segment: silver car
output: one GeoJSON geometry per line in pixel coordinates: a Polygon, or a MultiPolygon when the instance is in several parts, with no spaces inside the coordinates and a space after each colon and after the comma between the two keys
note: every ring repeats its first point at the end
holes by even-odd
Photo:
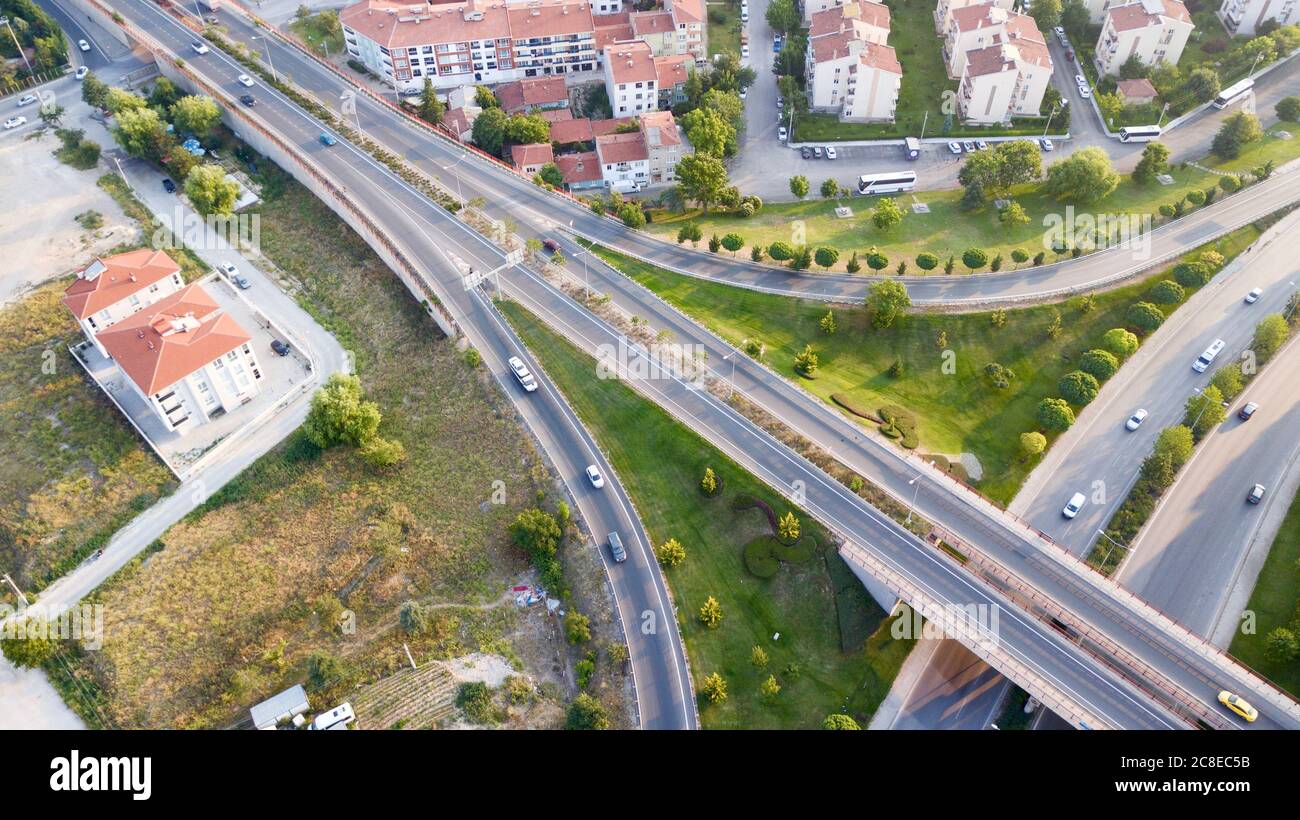
{"type": "Polygon", "coordinates": [[[627,553],[621,542],[621,538],[617,532],[611,532],[608,537],[608,541],[611,554],[615,562],[621,563],[627,560],[627,553]]]}

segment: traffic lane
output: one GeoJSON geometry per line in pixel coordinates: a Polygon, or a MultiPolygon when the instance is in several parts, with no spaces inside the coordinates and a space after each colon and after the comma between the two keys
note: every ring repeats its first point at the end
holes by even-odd
{"type": "Polygon", "coordinates": [[[1292,380],[1300,361],[1300,348],[1293,345],[1259,377],[1235,407],[1247,401],[1259,402],[1260,408],[1249,422],[1232,416],[1201,444],[1202,449],[1164,499],[1117,578],[1125,585],[1204,636],[1212,634],[1241,567],[1270,509],[1277,504],[1287,505],[1291,500],[1273,491],[1283,484],[1286,471],[1293,465],[1300,440],[1300,394],[1292,380]],[[1247,492],[1257,483],[1268,488],[1262,504],[1247,504],[1247,492]]]}
{"type": "Polygon", "coordinates": [[[907,694],[893,722],[886,728],[897,730],[983,730],[997,716],[996,712],[1010,684],[1008,680],[956,640],[944,639],[941,646],[934,652],[921,675],[907,694]]]}
{"type": "MultiPolygon", "coordinates": [[[[393,214],[390,225],[405,223],[414,234],[427,240],[437,259],[442,247],[456,247],[463,260],[480,271],[489,270],[501,261],[501,254],[462,224],[398,181],[392,191],[374,190],[367,175],[387,171],[370,157],[343,141],[329,148],[318,141],[318,124],[289,104],[274,90],[260,87],[262,96],[281,104],[261,106],[256,113],[283,134],[291,134],[298,142],[297,148],[331,170],[350,195],[364,200],[375,212],[393,214]],[[428,231],[441,234],[435,239],[428,231]]],[[[681,695],[681,676],[674,673],[682,664],[649,641],[639,642],[646,648],[638,653],[636,631],[629,631],[634,675],[666,680],[663,686],[644,684],[640,694],[644,726],[673,728],[690,726],[692,716],[681,695]],[[646,663],[654,664],[658,668],[644,671],[646,663]],[[668,701],[662,704],[652,703],[655,697],[668,701]]],[[[497,381],[514,380],[506,371],[505,359],[523,345],[473,338],[486,322],[464,290],[458,274],[440,276],[448,293],[452,294],[451,309],[482,352],[497,381]]],[[[656,591],[653,583],[643,583],[626,585],[624,598],[637,614],[657,610],[661,621],[668,616],[660,596],[648,596],[645,591],[656,591]]],[[[240,67],[215,49],[200,59],[203,68],[222,76],[219,84],[228,91],[239,92],[243,87],[232,79],[240,73],[240,67]]],[[[559,443],[562,437],[556,435],[548,456],[558,457],[560,471],[570,477],[586,467],[570,463],[564,454],[573,451],[572,442],[559,443]]],[[[534,417],[535,430],[553,432],[564,414],[553,407],[549,415],[534,417]]],[[[636,538],[643,559],[638,567],[643,571],[648,564],[649,548],[643,537],[636,538]]],[[[174,48],[187,47],[182,33],[171,29],[174,48]]],[[[597,522],[617,521],[617,513],[609,513],[597,522]]],[[[527,404],[515,403],[526,415],[527,404]]],[[[636,531],[629,522],[626,531],[636,531]]]]}
{"type": "Polygon", "coordinates": [[[1142,464],[1163,429],[1183,422],[1185,401],[1207,385],[1215,370],[1232,361],[1252,343],[1255,324],[1267,314],[1284,309],[1289,291],[1287,282],[1298,279],[1300,270],[1292,266],[1294,251],[1289,236],[1300,235],[1300,227],[1276,239],[1245,266],[1213,280],[1206,288],[1210,300],[1190,311],[1176,311],[1170,321],[1178,330],[1155,339],[1151,357],[1128,363],[1114,386],[1084,411],[1084,435],[1073,439],[1068,454],[1054,456],[1050,478],[1026,506],[1022,517],[1075,554],[1084,555],[1128,494],[1142,464]],[[1190,365],[1215,338],[1226,341],[1224,351],[1204,374],[1195,372],[1190,365]],[[1089,501],[1074,520],[1065,519],[1061,510],[1074,492],[1083,492],[1089,501]],[[1141,407],[1151,413],[1136,433],[1123,427],[1130,414],[1141,407]],[[1246,305],[1244,295],[1253,287],[1265,288],[1259,302],[1246,305]]]}
{"type": "Polygon", "coordinates": [[[57,3],[50,0],[38,0],[38,5],[55,19],[64,32],[68,41],[70,60],[74,67],[79,64],[84,64],[96,72],[113,64],[113,60],[100,43],[97,35],[91,33],[88,26],[84,26],[74,15],[66,11],[57,3]],[[81,52],[77,42],[84,39],[91,47],[90,52],[81,52]]]}

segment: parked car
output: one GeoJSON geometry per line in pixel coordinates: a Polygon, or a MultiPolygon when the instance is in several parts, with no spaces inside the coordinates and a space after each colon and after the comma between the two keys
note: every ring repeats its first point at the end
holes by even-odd
{"type": "Polygon", "coordinates": [[[813,154],[815,159],[821,159],[823,156],[823,150],[821,146],[814,146],[813,149],[813,154]]]}
{"type": "Polygon", "coordinates": [[[749,46],[745,44],[741,46],[741,53],[742,59],[748,59],[750,55],[749,46]]]}
{"type": "Polygon", "coordinates": [[[319,136],[319,141],[327,147],[337,145],[337,139],[328,133],[322,132],[319,136]]]}
{"type": "Polygon", "coordinates": [[[176,189],[175,183],[169,178],[164,178],[162,181],[162,185],[164,189],[167,193],[175,193],[176,189]]]}
{"type": "Polygon", "coordinates": [[[587,467],[585,472],[588,479],[594,488],[599,489],[604,487],[604,481],[596,465],[591,465],[587,467]]]}
{"type": "Polygon", "coordinates": [[[1257,718],[1258,714],[1256,709],[1240,697],[1225,690],[1218,693],[1218,701],[1231,711],[1248,722],[1254,722],[1257,718]]]}
{"type": "Polygon", "coordinates": [[[741,20],[743,24],[747,24],[749,20],[749,15],[747,11],[742,11],[741,16],[741,20]]]}
{"type": "Polygon", "coordinates": [[[988,149],[989,145],[985,140],[980,139],[975,141],[976,148],[979,150],[984,150],[988,149]]]}
{"type": "Polygon", "coordinates": [[[1050,152],[1054,150],[1054,144],[1051,139],[1045,137],[1040,139],[1040,146],[1043,152],[1050,152]]]}
{"type": "Polygon", "coordinates": [[[254,80],[247,74],[240,74],[237,78],[237,80],[241,85],[252,88],[255,84],[254,80]]]}
{"type": "Polygon", "coordinates": [[[1255,402],[1247,402],[1238,412],[1238,418],[1243,421],[1247,421],[1251,419],[1259,407],[1259,404],[1255,402]]]}
{"type": "Polygon", "coordinates": [[[89,72],[89,68],[86,66],[80,66],[76,71],[74,75],[75,79],[79,81],[84,79],[89,72]]]}
{"type": "Polygon", "coordinates": [[[608,535],[608,540],[610,551],[614,561],[618,563],[624,562],[627,558],[627,554],[621,542],[621,539],[617,532],[613,532],[608,535]]]}
{"type": "Polygon", "coordinates": [[[1244,301],[1248,304],[1252,304],[1258,301],[1258,300],[1262,295],[1262,288],[1253,288],[1246,296],[1244,301]]]}
{"type": "Polygon", "coordinates": [[[785,102],[782,96],[778,95],[776,99],[776,105],[778,109],[783,109],[785,102]]]}
{"type": "Polygon", "coordinates": [[[1145,409],[1139,409],[1130,416],[1125,425],[1129,431],[1136,431],[1148,416],[1148,411],[1145,409]]]}
{"type": "Polygon", "coordinates": [[[201,55],[206,54],[209,52],[208,46],[200,41],[192,41],[190,45],[191,49],[197,54],[201,55]]]}
{"type": "Polygon", "coordinates": [[[512,356],[508,359],[507,363],[513,373],[523,389],[527,392],[533,392],[537,390],[538,386],[533,376],[521,359],[512,356]]]}
{"type": "Polygon", "coordinates": [[[1075,56],[1073,51],[1068,50],[1064,52],[1067,62],[1073,62],[1075,56]]]}
{"type": "Polygon", "coordinates": [[[34,103],[38,101],[38,97],[33,94],[27,94],[20,98],[17,103],[20,108],[34,103]]]}
{"type": "Polygon", "coordinates": [[[812,159],[812,151],[811,147],[805,145],[800,147],[800,154],[803,159],[812,159]]]}
{"type": "Polygon", "coordinates": [[[1089,99],[1092,95],[1091,90],[1087,85],[1080,85],[1078,89],[1080,96],[1085,99],[1089,99]]]}
{"type": "Polygon", "coordinates": [[[1087,86],[1088,82],[1085,76],[1081,74],[1076,74],[1075,79],[1077,85],[1082,86],[1087,86]]]}
{"type": "Polygon", "coordinates": [[[740,89],[739,96],[742,101],[747,98],[747,87],[740,89]]]}
{"type": "Polygon", "coordinates": [[[1062,511],[1065,518],[1070,519],[1074,519],[1080,511],[1086,500],[1085,495],[1076,491],[1062,511]]]}
{"type": "Polygon", "coordinates": [[[837,154],[835,148],[832,146],[826,146],[824,150],[825,150],[825,155],[828,160],[833,160],[837,159],[837,154]]]}
{"type": "Polygon", "coordinates": [[[287,356],[290,351],[290,347],[286,342],[276,339],[271,342],[271,349],[278,355],[282,357],[287,356]]]}
{"type": "Polygon", "coordinates": [[[27,123],[27,119],[24,115],[7,119],[4,123],[4,130],[10,130],[19,127],[27,123]]]}
{"type": "Polygon", "coordinates": [[[256,101],[253,95],[245,94],[240,97],[240,102],[246,106],[251,107],[255,105],[256,101]]]}
{"type": "Polygon", "coordinates": [[[1255,484],[1250,491],[1247,497],[1247,501],[1251,504],[1259,504],[1262,500],[1266,492],[1266,488],[1261,484],[1255,484]]]}
{"type": "Polygon", "coordinates": [[[239,272],[236,266],[228,262],[218,265],[221,270],[231,282],[241,289],[247,289],[251,286],[251,282],[239,272]]]}
{"type": "Polygon", "coordinates": [[[78,45],[79,49],[83,52],[89,52],[91,48],[90,44],[84,39],[78,40],[78,45]]]}
{"type": "Polygon", "coordinates": [[[783,142],[787,142],[787,130],[785,126],[780,126],[778,129],[778,137],[779,141],[783,142]]]}
{"type": "Polygon", "coordinates": [[[1062,38],[1066,36],[1066,32],[1062,26],[1056,26],[1053,30],[1058,38],[1062,38]]]}
{"type": "Polygon", "coordinates": [[[972,152],[976,150],[975,144],[970,141],[963,141],[962,146],[967,153],[972,152]]]}
{"type": "Polygon", "coordinates": [[[962,145],[958,142],[954,141],[948,143],[948,148],[952,154],[956,155],[960,155],[962,152],[962,145]]]}

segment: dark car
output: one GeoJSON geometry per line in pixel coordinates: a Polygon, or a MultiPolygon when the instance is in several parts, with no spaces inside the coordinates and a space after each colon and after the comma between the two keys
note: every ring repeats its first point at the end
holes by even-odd
{"type": "Polygon", "coordinates": [[[240,97],[240,102],[246,106],[254,106],[256,102],[255,98],[251,95],[245,94],[240,97]]]}
{"type": "Polygon", "coordinates": [[[1239,411],[1237,415],[1240,420],[1247,421],[1251,419],[1260,406],[1255,402],[1247,402],[1239,411]]]}
{"type": "Polygon", "coordinates": [[[545,239],[541,241],[543,246],[549,253],[555,253],[560,250],[558,243],[552,239],[545,239]]]}
{"type": "Polygon", "coordinates": [[[822,146],[815,146],[813,149],[814,158],[818,159],[822,159],[824,152],[822,146]]]}
{"type": "Polygon", "coordinates": [[[278,355],[283,357],[288,355],[290,351],[289,345],[283,341],[276,339],[271,342],[271,349],[278,355]]]}
{"type": "Polygon", "coordinates": [[[175,183],[169,178],[164,178],[162,181],[162,185],[164,189],[167,193],[175,193],[176,189],[175,183]]]}
{"type": "Polygon", "coordinates": [[[1255,484],[1248,495],[1247,498],[1248,503],[1258,505],[1262,500],[1267,489],[1261,484],[1255,484]]]}
{"type": "Polygon", "coordinates": [[[801,157],[804,159],[812,159],[812,151],[811,147],[807,146],[802,146],[800,149],[801,157]]]}

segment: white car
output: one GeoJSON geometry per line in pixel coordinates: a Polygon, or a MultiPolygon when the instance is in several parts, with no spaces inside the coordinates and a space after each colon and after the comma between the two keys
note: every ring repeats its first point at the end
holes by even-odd
{"type": "Polygon", "coordinates": [[[197,54],[201,55],[209,53],[209,49],[207,45],[199,41],[192,41],[190,45],[191,49],[197,54]]]}
{"type": "Polygon", "coordinates": [[[1078,89],[1079,93],[1082,98],[1087,99],[1091,98],[1092,94],[1090,88],[1085,85],[1081,85],[1078,89]]]}
{"type": "Polygon", "coordinates": [[[952,154],[956,155],[960,155],[962,152],[962,148],[961,143],[954,141],[948,143],[948,148],[952,154]]]}
{"type": "Polygon", "coordinates": [[[240,84],[246,87],[254,87],[255,83],[251,77],[245,74],[240,74],[237,79],[240,84]]]}
{"type": "Polygon", "coordinates": [[[594,488],[599,489],[604,487],[604,481],[596,465],[591,465],[587,467],[585,472],[588,479],[594,488]]]}
{"type": "Polygon", "coordinates": [[[1040,138],[1040,145],[1043,152],[1050,152],[1054,150],[1054,144],[1050,138],[1043,137],[1045,138],[1040,138]]]}
{"type": "Polygon", "coordinates": [[[825,155],[828,160],[833,160],[837,159],[837,154],[835,148],[831,146],[825,146],[825,155]]]}
{"type": "Polygon", "coordinates": [[[786,142],[787,138],[787,130],[785,126],[780,126],[778,129],[778,139],[782,142],[786,142]]]}
{"type": "Polygon", "coordinates": [[[739,93],[739,97],[743,102],[747,97],[747,88],[742,88],[739,93]]]}
{"type": "Polygon", "coordinates": [[[1262,288],[1253,288],[1246,296],[1244,300],[1246,304],[1252,304],[1258,301],[1258,300],[1262,295],[1262,288]]]}
{"type": "Polygon", "coordinates": [[[1136,431],[1148,416],[1148,411],[1145,409],[1138,409],[1130,416],[1125,425],[1127,430],[1132,431],[1136,431]]]}
{"type": "Polygon", "coordinates": [[[749,15],[747,11],[742,11],[741,15],[741,19],[743,24],[747,24],[749,20],[749,15]]]}
{"type": "Polygon", "coordinates": [[[38,101],[38,97],[32,93],[19,98],[17,105],[21,107],[35,103],[38,101]]]}
{"type": "Polygon", "coordinates": [[[746,44],[741,46],[741,55],[743,59],[749,59],[750,53],[749,46],[746,44]]]}
{"type": "Polygon", "coordinates": [[[519,357],[511,357],[507,361],[508,365],[523,389],[527,392],[533,392],[537,390],[538,386],[533,376],[519,357]]]}
{"type": "Polygon", "coordinates": [[[79,49],[83,52],[88,52],[92,49],[90,45],[85,39],[80,39],[78,42],[79,49]]]}
{"type": "Polygon", "coordinates": [[[74,75],[75,79],[79,81],[84,79],[89,72],[89,68],[86,66],[80,66],[76,71],[74,75]]]}
{"type": "Polygon", "coordinates": [[[1083,86],[1087,85],[1087,80],[1085,76],[1081,74],[1076,74],[1076,85],[1083,86]]]}
{"type": "Polygon", "coordinates": [[[1070,499],[1062,512],[1065,518],[1070,519],[1074,519],[1078,514],[1084,505],[1086,500],[1084,494],[1076,492],[1070,499]]]}
{"type": "Polygon", "coordinates": [[[5,130],[10,130],[26,124],[28,119],[24,116],[17,116],[9,119],[5,121],[4,126],[5,130]]]}
{"type": "Polygon", "coordinates": [[[1055,34],[1060,38],[1064,38],[1066,36],[1066,32],[1062,26],[1056,26],[1054,29],[1055,34]]]}

